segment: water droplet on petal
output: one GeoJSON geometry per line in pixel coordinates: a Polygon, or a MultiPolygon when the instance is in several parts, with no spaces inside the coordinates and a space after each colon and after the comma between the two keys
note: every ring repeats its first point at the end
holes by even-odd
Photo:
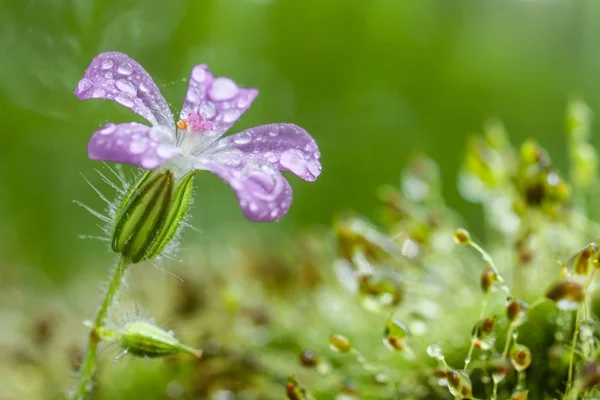
{"type": "Polygon", "coordinates": [[[269,162],[274,163],[278,161],[279,160],[277,156],[273,153],[272,152],[268,152],[264,154],[264,156],[267,160],[269,162]]]}
{"type": "Polygon", "coordinates": [[[305,158],[304,153],[296,149],[288,149],[282,154],[280,162],[282,166],[288,169],[292,172],[297,175],[303,175],[307,167],[305,158]]]}
{"type": "Polygon", "coordinates": [[[114,65],[112,60],[108,59],[102,62],[101,68],[104,70],[106,70],[112,68],[113,66],[114,65]]]}
{"type": "Polygon", "coordinates": [[[130,95],[126,93],[122,92],[121,92],[115,97],[115,101],[127,107],[132,107],[134,106],[134,102],[130,95]]]}
{"type": "Polygon", "coordinates": [[[269,132],[269,135],[272,137],[277,137],[279,133],[277,130],[273,130],[269,132]]]}
{"type": "Polygon", "coordinates": [[[143,168],[149,169],[153,169],[157,167],[161,164],[161,160],[159,158],[152,155],[143,158],[140,164],[143,168]]]}
{"type": "Polygon", "coordinates": [[[150,90],[149,86],[143,81],[141,83],[140,81],[139,87],[140,91],[145,92],[143,93],[148,93],[150,90]]]}
{"type": "Polygon", "coordinates": [[[322,154],[318,151],[315,151],[313,154],[314,158],[319,159],[320,159],[321,155],[322,154]]]}
{"type": "Polygon", "coordinates": [[[93,91],[92,96],[94,98],[101,98],[105,96],[106,94],[106,93],[103,89],[99,88],[97,88],[93,91]]]}
{"type": "Polygon", "coordinates": [[[187,94],[187,98],[190,102],[195,103],[197,103],[200,99],[200,94],[197,88],[192,87],[188,90],[187,94]]]}
{"type": "Polygon", "coordinates": [[[229,109],[224,113],[223,120],[224,122],[229,123],[233,122],[237,120],[241,114],[240,110],[234,109],[229,109]]]}
{"type": "Polygon", "coordinates": [[[234,143],[241,145],[247,144],[251,142],[252,138],[251,134],[248,132],[240,132],[242,133],[237,134],[235,138],[234,139],[234,143]]]}
{"type": "Polygon", "coordinates": [[[117,71],[118,73],[124,75],[131,75],[133,71],[133,68],[130,63],[126,62],[121,63],[117,69],[117,71]]]}
{"type": "Polygon", "coordinates": [[[136,97],[137,91],[133,84],[131,82],[121,79],[123,80],[118,80],[116,83],[116,87],[121,91],[136,97]]]}
{"type": "Polygon", "coordinates": [[[78,84],[78,89],[80,93],[89,89],[93,86],[93,82],[86,78],[84,78],[80,80],[78,84]]]}
{"type": "Polygon", "coordinates": [[[238,108],[243,109],[247,108],[251,103],[253,99],[251,96],[246,96],[248,95],[239,97],[236,104],[238,108]]]}
{"type": "Polygon", "coordinates": [[[129,151],[134,154],[140,154],[144,152],[147,148],[147,140],[143,139],[144,140],[136,140],[131,142],[129,146],[129,151]]]}
{"type": "Polygon", "coordinates": [[[100,133],[103,135],[108,135],[113,133],[116,129],[116,125],[114,124],[107,124],[104,128],[100,130],[100,133]]]}
{"type": "Polygon", "coordinates": [[[231,80],[227,78],[216,78],[213,82],[211,87],[209,91],[209,95],[213,101],[221,101],[230,100],[238,94],[239,90],[236,84],[231,80]]]}
{"type": "Polygon", "coordinates": [[[251,202],[248,207],[251,212],[256,213],[258,210],[258,205],[256,203],[252,202],[251,202]]]}
{"type": "Polygon", "coordinates": [[[112,80],[114,77],[112,72],[109,71],[105,73],[104,76],[107,79],[112,80]]]}
{"type": "Polygon", "coordinates": [[[270,216],[270,217],[274,219],[275,217],[276,219],[280,211],[278,208],[275,208],[271,211],[270,216]]]}
{"type": "Polygon", "coordinates": [[[193,68],[191,75],[192,79],[196,81],[197,82],[201,82],[205,80],[207,75],[204,66],[202,66],[198,65],[193,68]]]}
{"type": "Polygon", "coordinates": [[[213,119],[216,114],[216,108],[215,104],[209,101],[204,101],[200,108],[200,112],[205,118],[209,119],[213,119]]]}
{"type": "Polygon", "coordinates": [[[311,160],[307,165],[309,171],[315,178],[318,177],[322,169],[320,163],[314,160],[311,160]]]}

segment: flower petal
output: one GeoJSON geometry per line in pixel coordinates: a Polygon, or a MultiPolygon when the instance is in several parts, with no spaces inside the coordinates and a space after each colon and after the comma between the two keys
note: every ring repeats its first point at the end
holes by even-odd
{"type": "Polygon", "coordinates": [[[196,162],[195,168],[213,172],[224,180],[234,189],[244,216],[251,221],[260,222],[267,222],[281,219],[287,212],[292,202],[292,190],[286,179],[276,170],[267,164],[254,163],[242,164],[236,167],[224,164],[216,160],[202,159],[196,162]]]}
{"type": "Polygon", "coordinates": [[[220,139],[216,151],[229,151],[234,148],[244,152],[243,158],[260,162],[269,162],[277,169],[290,171],[306,181],[315,181],[321,172],[320,153],[317,145],[313,138],[303,129],[297,125],[280,123],[282,124],[272,124],[255,127],[233,135],[220,139]]]}
{"type": "Polygon", "coordinates": [[[75,91],[75,95],[81,99],[98,98],[114,100],[137,113],[146,119],[153,125],[161,125],[174,132],[175,128],[173,117],[168,105],[150,75],[135,61],[125,54],[117,52],[105,52],[94,58],[80,81],[75,91]]]}
{"type": "Polygon", "coordinates": [[[192,70],[188,88],[184,101],[180,118],[185,120],[190,112],[196,112],[213,123],[213,131],[202,133],[215,139],[219,137],[229,129],[249,107],[258,94],[258,90],[254,89],[240,88],[232,79],[221,77],[214,77],[206,65],[202,64],[195,66],[192,70]]]}
{"type": "Polygon", "coordinates": [[[130,164],[151,170],[156,168],[173,158],[181,154],[181,150],[177,147],[165,140],[166,130],[161,127],[149,127],[139,123],[134,122],[117,124],[108,123],[92,135],[88,144],[88,154],[90,159],[130,164]]]}

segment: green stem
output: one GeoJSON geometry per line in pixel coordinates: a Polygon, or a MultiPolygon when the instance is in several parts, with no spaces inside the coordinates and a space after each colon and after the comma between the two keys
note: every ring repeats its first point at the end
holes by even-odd
{"type": "Polygon", "coordinates": [[[96,358],[98,346],[100,340],[99,330],[105,325],[109,308],[111,307],[120,288],[128,265],[124,258],[120,257],[118,262],[111,272],[108,286],[102,300],[100,307],[97,312],[93,325],[90,332],[88,346],[84,360],[80,371],[79,380],[76,390],[71,400],[85,400],[87,395],[91,390],[93,377],[96,370],[96,358]]]}

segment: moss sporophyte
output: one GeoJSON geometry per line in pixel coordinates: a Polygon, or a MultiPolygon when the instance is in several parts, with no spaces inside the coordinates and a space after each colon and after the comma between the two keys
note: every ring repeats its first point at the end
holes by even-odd
{"type": "Polygon", "coordinates": [[[93,59],[74,92],[79,99],[109,99],[127,107],[147,120],[150,126],[135,122],[107,123],[93,134],[87,147],[90,159],[134,165],[145,171],[124,191],[118,204],[111,206],[111,218],[104,219],[109,223],[112,250],[120,255],[119,264],[114,268],[97,314],[91,326],[88,350],[81,367],[79,383],[73,395],[73,399],[84,399],[92,388],[98,343],[104,339],[116,341],[131,354],[149,357],[160,356],[180,351],[200,355],[197,351],[179,343],[167,333],[149,323],[141,323],[111,332],[105,327],[109,309],[114,301],[129,265],[159,257],[175,236],[183,221],[191,199],[193,178],[200,171],[211,171],[229,184],[235,192],[244,216],[251,221],[265,222],[278,220],[286,214],[292,202],[292,189],[280,171],[289,171],[307,181],[315,181],[321,172],[320,152],[313,138],[299,126],[283,123],[258,126],[233,135],[222,137],[249,107],[258,94],[256,89],[243,88],[227,77],[214,77],[205,64],[193,67],[179,119],[175,121],[167,103],[149,74],[135,61],[123,53],[106,52],[93,59]]]}

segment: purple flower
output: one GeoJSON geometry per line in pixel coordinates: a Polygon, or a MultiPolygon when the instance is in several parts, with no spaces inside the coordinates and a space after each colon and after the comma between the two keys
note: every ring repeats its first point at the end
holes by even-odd
{"type": "Polygon", "coordinates": [[[228,183],[235,191],[245,217],[253,221],[274,221],[285,215],[291,203],[292,193],[290,185],[279,171],[290,171],[306,181],[315,181],[321,171],[320,154],[314,139],[303,129],[296,125],[283,123],[258,126],[226,137],[222,137],[235,122],[249,107],[258,94],[256,89],[241,88],[233,80],[222,77],[214,77],[206,65],[198,65],[193,68],[187,92],[177,124],[169,107],[152,78],[139,64],[123,53],[107,52],[99,55],[92,61],[74,92],[81,99],[97,98],[114,100],[145,118],[152,126],[132,122],[115,124],[109,122],[91,136],[88,146],[88,154],[91,159],[130,164],[151,170],[161,167],[172,169],[178,177],[192,170],[206,170],[216,174],[228,183]]]}

